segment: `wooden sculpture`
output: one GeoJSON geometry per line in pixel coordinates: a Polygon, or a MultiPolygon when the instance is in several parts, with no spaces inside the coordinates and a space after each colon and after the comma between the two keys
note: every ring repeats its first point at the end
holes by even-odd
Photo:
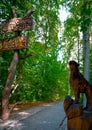
{"type": "Polygon", "coordinates": [[[69,82],[71,87],[73,88],[75,97],[75,103],[78,103],[80,98],[80,93],[85,93],[87,99],[86,110],[90,111],[91,109],[92,111],[92,85],[90,85],[90,84],[84,77],[80,72],[79,69],[79,64],[78,63],[74,61],[70,61],[69,63],[70,71],[70,75],[69,82]]]}

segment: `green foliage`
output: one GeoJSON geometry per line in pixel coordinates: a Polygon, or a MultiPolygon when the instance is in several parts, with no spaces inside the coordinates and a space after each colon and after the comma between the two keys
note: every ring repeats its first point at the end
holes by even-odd
{"type": "MultiPolygon", "coordinates": [[[[18,0],[1,0],[0,3],[0,20],[1,22],[7,19],[9,19],[13,17],[12,12],[12,6],[15,6],[17,11],[18,17],[23,17],[27,11],[31,8],[35,10],[35,11],[32,16],[34,21],[34,30],[24,31],[20,34],[24,35],[28,35],[29,37],[29,48],[27,49],[20,50],[20,54],[19,55],[20,57],[27,54],[31,53],[35,55],[34,56],[26,58],[27,59],[19,60],[19,61],[15,77],[13,84],[14,93],[12,93],[10,100],[12,102],[21,101],[25,102],[29,101],[46,100],[56,100],[63,99],[70,91],[68,80],[69,71],[67,65],[69,60],[73,57],[73,52],[76,60],[77,58],[78,60],[78,51],[76,51],[76,46],[80,45],[79,59],[82,61],[82,40],[80,36],[80,28],[81,26],[79,21],[81,20],[82,21],[80,13],[81,12],[82,2],[79,0],[78,1],[74,0],[71,3],[71,0],[62,0],[62,4],[67,7],[67,8],[70,12],[70,15],[64,23],[64,29],[62,33],[60,34],[61,38],[58,37],[58,35],[61,25],[59,17],[59,9],[61,2],[61,0],[51,0],[47,1],[41,0],[22,0],[24,1],[18,0]],[[58,58],[59,56],[59,52],[61,52],[62,56],[62,60],[60,62],[58,58]]],[[[3,88],[5,86],[6,78],[7,80],[8,71],[7,71],[9,67],[14,52],[12,51],[8,52],[1,52],[0,55],[0,84],[3,88]]],[[[11,34],[9,33],[4,37],[8,37],[12,38],[15,34],[11,34]]],[[[2,39],[2,35],[0,35],[0,39],[2,39]]],[[[0,89],[0,93],[2,93],[2,89],[0,89]]],[[[1,31],[1,26],[0,29],[1,31]]]]}
{"type": "Polygon", "coordinates": [[[82,5],[81,10],[81,20],[80,18],[81,26],[81,31],[85,32],[87,28],[87,26],[89,26],[91,22],[91,15],[92,11],[91,13],[92,7],[91,8],[92,1],[88,0],[89,1],[85,1],[82,5]]]}
{"type": "MultiPolygon", "coordinates": [[[[67,76],[64,76],[67,71],[67,69],[62,71],[62,69],[66,68],[66,64],[62,66],[61,62],[57,61],[58,55],[58,43],[59,45],[58,35],[59,27],[60,23],[58,15],[58,12],[60,1],[56,1],[52,0],[48,1],[38,0],[37,1],[33,0],[32,2],[24,0],[21,5],[21,1],[17,0],[16,1],[6,0],[4,1],[2,0],[0,9],[2,10],[1,13],[1,21],[14,17],[12,15],[12,6],[15,6],[18,16],[21,17],[31,8],[34,8],[35,12],[33,15],[34,23],[34,30],[32,31],[26,31],[21,33],[30,35],[29,36],[29,48],[24,50],[20,50],[20,57],[27,54],[28,53],[33,53],[34,55],[33,57],[29,57],[23,60],[20,60],[17,69],[13,85],[15,90],[13,94],[12,92],[11,99],[9,99],[13,102],[20,101],[24,101],[24,102],[28,101],[45,100],[54,100],[58,99],[63,98],[65,93],[67,93],[67,89],[65,89],[65,87],[67,88],[67,76]],[[62,77],[66,77],[63,82],[62,77]],[[15,87],[18,86],[17,88],[15,87]]],[[[7,70],[9,66],[10,62],[12,58],[13,52],[5,52],[0,55],[1,64],[0,65],[2,66],[1,71],[0,80],[1,78],[1,83],[4,87],[6,79],[7,79],[8,72],[7,70]]],[[[9,34],[5,36],[8,37],[12,38],[12,34],[9,34]]]]}

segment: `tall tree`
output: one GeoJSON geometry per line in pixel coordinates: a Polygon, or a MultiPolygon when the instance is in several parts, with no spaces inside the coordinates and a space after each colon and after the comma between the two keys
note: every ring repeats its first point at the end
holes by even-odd
{"type": "MultiPolygon", "coordinates": [[[[81,44],[82,42],[83,44],[83,50],[81,54],[81,58],[80,61],[81,59],[80,64],[82,60],[83,63],[84,73],[85,78],[89,81],[89,77],[90,67],[89,69],[90,63],[90,58],[89,60],[90,54],[90,40],[89,42],[90,36],[90,26],[91,20],[90,18],[91,10],[90,6],[92,5],[92,1],[90,0],[77,0],[79,1],[73,0],[72,2],[69,0],[70,1],[65,0],[63,1],[62,1],[64,6],[67,8],[70,13],[70,15],[71,15],[74,20],[75,18],[75,23],[77,23],[78,30],[82,32],[83,37],[83,41],[82,39],[83,42],[80,41],[81,44]],[[81,27],[81,31],[80,29],[81,27]]],[[[73,24],[66,25],[68,26],[70,25],[70,26],[70,30],[72,26],[73,30],[74,28],[73,24]]],[[[69,29],[68,34],[70,31],[69,29]]],[[[78,40],[78,42],[79,44],[79,42],[78,40]]],[[[75,42],[74,44],[76,44],[75,42]]],[[[78,44],[78,46],[80,45],[78,44]]],[[[79,33],[80,35],[80,32],[79,33]]],[[[72,39],[72,36],[71,37],[72,39]]]]}
{"type": "MultiPolygon", "coordinates": [[[[83,39],[83,55],[84,69],[84,76],[89,82],[90,80],[90,20],[91,22],[90,17],[90,12],[91,14],[90,5],[91,3],[90,2],[92,1],[88,0],[84,0],[83,3],[81,14],[82,14],[82,25],[83,39]]],[[[86,99],[84,97],[84,107],[86,103],[86,101],[85,103],[86,99]]]]}

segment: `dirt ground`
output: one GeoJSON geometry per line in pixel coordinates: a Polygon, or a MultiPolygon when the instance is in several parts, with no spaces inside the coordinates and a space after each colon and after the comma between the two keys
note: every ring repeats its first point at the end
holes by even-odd
{"type": "MultiPolygon", "coordinates": [[[[51,101],[46,102],[40,101],[36,101],[38,102],[34,102],[22,103],[17,104],[13,110],[13,113],[15,111],[19,111],[30,108],[30,107],[35,106],[46,103],[50,103],[51,101]]],[[[9,107],[10,108],[12,108],[14,104],[10,104],[9,107]]],[[[1,108],[1,104],[0,107],[0,115],[1,117],[1,112],[2,112],[1,108]]]]}

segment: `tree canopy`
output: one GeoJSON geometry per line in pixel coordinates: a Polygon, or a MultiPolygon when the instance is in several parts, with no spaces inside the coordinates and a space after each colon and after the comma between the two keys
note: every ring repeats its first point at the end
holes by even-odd
{"type": "MultiPolygon", "coordinates": [[[[11,96],[11,102],[21,101],[25,102],[29,101],[46,100],[57,100],[62,99],[66,96],[65,95],[69,94],[71,90],[70,91],[68,80],[69,71],[68,68],[68,64],[69,60],[73,59],[78,61],[81,65],[81,72],[83,69],[83,39],[82,35],[85,29],[85,24],[89,25],[90,27],[90,37],[92,37],[92,21],[91,17],[92,15],[92,7],[91,0],[87,1],[90,3],[90,9],[85,10],[84,0],[67,0],[48,0],[50,1],[46,0],[45,1],[41,0],[22,0],[24,1],[18,0],[1,0],[0,3],[0,30],[2,29],[1,24],[2,22],[10,19],[13,18],[12,11],[12,7],[15,6],[18,16],[19,17],[23,17],[29,9],[32,9],[36,11],[32,14],[32,16],[34,21],[34,25],[33,30],[23,31],[22,30],[21,35],[28,35],[29,39],[29,45],[28,49],[23,49],[19,51],[19,56],[21,57],[32,52],[33,56],[22,59],[20,59],[18,65],[16,73],[12,87],[13,90],[11,96]],[[60,15],[62,15],[60,9],[61,5],[62,6],[68,10],[69,14],[66,20],[63,24],[60,20],[60,15]],[[84,20],[84,15],[86,14],[90,15],[90,18],[85,21],[84,20]]],[[[8,69],[14,52],[12,49],[12,51],[8,51],[0,52],[0,93],[2,93],[2,91],[5,85],[8,73],[8,69]]],[[[0,35],[0,40],[2,39],[11,38],[15,36],[15,34],[13,33],[9,33],[4,36],[3,37],[1,32],[0,35]]],[[[92,56],[92,48],[90,45],[90,57],[92,56]]],[[[90,63],[90,68],[92,68],[91,62],[90,63]]],[[[90,75],[92,75],[92,73],[90,70],[90,75]]],[[[92,58],[90,58],[90,61],[91,61],[92,58]]],[[[92,79],[89,80],[92,82],[92,79]]],[[[92,42],[91,40],[90,43],[92,42]]]]}

